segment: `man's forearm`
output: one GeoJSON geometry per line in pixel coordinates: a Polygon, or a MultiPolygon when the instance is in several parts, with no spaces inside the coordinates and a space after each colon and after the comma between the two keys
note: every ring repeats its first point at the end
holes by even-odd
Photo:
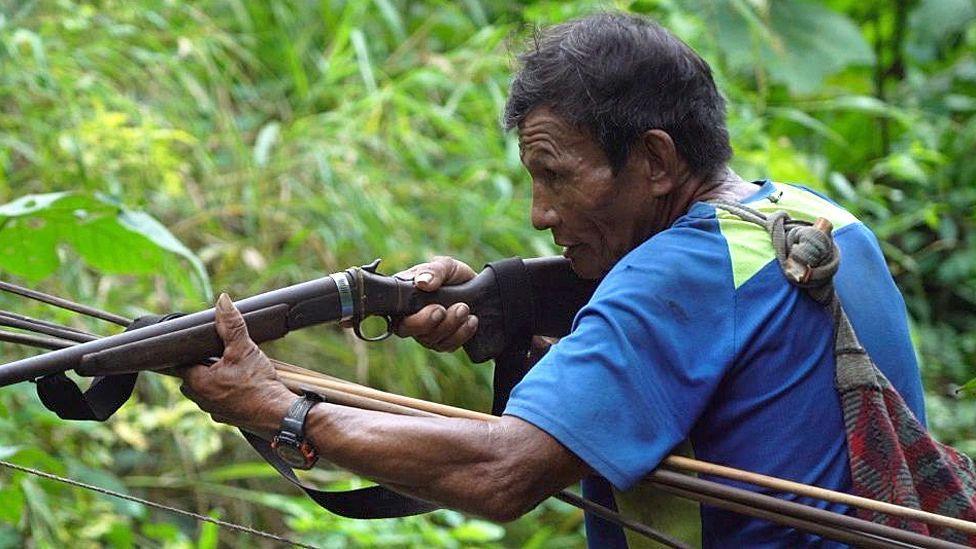
{"type": "Polygon", "coordinates": [[[547,496],[581,478],[588,469],[575,456],[542,431],[518,419],[508,417],[492,422],[464,419],[407,417],[328,404],[313,407],[306,424],[307,436],[325,460],[412,496],[498,520],[510,520],[530,509],[547,496]]]}
{"type": "MultiPolygon", "coordinates": [[[[588,468],[547,433],[513,416],[487,421],[446,418],[420,418],[363,410],[326,403],[314,406],[306,418],[305,435],[324,458],[361,475],[377,480],[409,495],[498,520],[513,519],[559,489],[582,478],[588,468]]],[[[249,337],[243,317],[223,293],[216,306],[216,328],[225,345],[223,357],[211,366],[193,366],[174,371],[183,378],[182,391],[216,419],[265,436],[276,433],[291,404],[298,398],[277,378],[273,365],[249,337]]]]}

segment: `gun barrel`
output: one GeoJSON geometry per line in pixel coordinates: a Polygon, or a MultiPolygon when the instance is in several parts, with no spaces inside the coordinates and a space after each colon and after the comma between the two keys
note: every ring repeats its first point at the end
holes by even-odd
{"type": "MultiPolygon", "coordinates": [[[[353,269],[307,282],[271,291],[235,302],[243,314],[253,341],[260,342],[281,338],[290,331],[311,325],[351,318],[355,323],[373,314],[393,318],[410,314],[431,303],[447,306],[463,301],[479,319],[479,330],[463,347],[473,361],[482,362],[498,356],[514,341],[526,335],[562,336],[569,332],[572,317],[594,292],[597,282],[578,279],[565,257],[549,257],[524,260],[517,258],[492,263],[472,280],[460,285],[443,287],[432,293],[420,291],[408,280],[377,274],[374,266],[353,269]]],[[[209,309],[160,323],[5,364],[0,366],[0,387],[69,370],[85,375],[106,375],[167,368],[176,365],[198,362],[222,354],[223,346],[214,326],[214,309],[209,309]]]]}
{"type": "MultiPolygon", "coordinates": [[[[134,343],[181,331],[208,325],[213,333],[210,339],[219,342],[214,325],[214,310],[212,308],[157,324],[12,362],[0,366],[0,387],[78,368],[86,357],[134,343]]],[[[254,313],[284,305],[289,309],[298,304],[315,300],[317,322],[342,319],[342,311],[336,281],[329,276],[318,279],[271,291],[241,300],[235,303],[246,319],[255,317],[254,313]]],[[[180,355],[195,360],[203,360],[219,353],[222,349],[201,349],[188,350],[180,355]]],[[[156,364],[143,363],[132,369],[157,369],[172,365],[169,360],[156,364]]],[[[305,326],[312,322],[300,322],[298,326],[286,326],[284,330],[305,326]]],[[[260,334],[263,330],[254,330],[260,334]]],[[[194,338],[195,343],[201,338],[194,338]]]]}

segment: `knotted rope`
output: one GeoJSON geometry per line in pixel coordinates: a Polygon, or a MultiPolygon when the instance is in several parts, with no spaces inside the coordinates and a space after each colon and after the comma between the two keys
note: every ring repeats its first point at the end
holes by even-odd
{"type": "MultiPolygon", "coordinates": [[[[770,233],[776,257],[787,279],[831,311],[834,323],[835,384],[843,411],[854,494],[859,496],[912,508],[933,511],[969,521],[976,521],[976,467],[969,457],[934,440],[861,345],[835,291],[833,279],[839,267],[840,253],[833,240],[831,223],[822,218],[812,223],[793,219],[781,210],[767,215],[737,203],[717,201],[712,204],[748,222],[762,226],[770,233]]],[[[976,534],[935,526],[862,508],[856,514],[866,520],[959,543],[976,545],[976,534]]]]}
{"type": "Polygon", "coordinates": [[[768,215],[738,203],[723,201],[716,201],[711,204],[744,220],[761,226],[770,234],[776,257],[783,271],[792,284],[804,289],[821,304],[829,305],[833,297],[833,278],[838,270],[840,261],[840,253],[831,236],[832,226],[828,220],[821,218],[813,223],[792,218],[784,211],[774,212],[768,215]]]}
{"type": "MultiPolygon", "coordinates": [[[[833,279],[839,268],[841,255],[832,237],[832,224],[823,217],[811,222],[791,218],[784,210],[766,214],[738,203],[725,201],[716,201],[711,204],[744,220],[761,226],[770,234],[776,258],[783,272],[790,283],[804,290],[815,300],[831,311],[835,326],[835,352],[839,355],[868,355],[860,343],[834,289],[833,279]]],[[[851,367],[838,368],[838,375],[853,375],[860,379],[864,376],[874,377],[874,368],[865,364],[856,364],[851,367]]],[[[854,380],[844,380],[843,386],[854,380]]]]}
{"type": "MultiPolygon", "coordinates": [[[[861,546],[886,548],[895,547],[962,547],[957,545],[853,518],[815,509],[793,506],[769,496],[711,482],[672,474],[662,470],[651,473],[646,480],[662,490],[718,507],[771,521],[861,546]]],[[[279,377],[294,391],[311,386],[337,404],[407,415],[461,417],[494,422],[498,417],[472,411],[386,393],[274,360],[279,377]]],[[[663,463],[667,469],[719,476],[779,491],[845,504],[952,528],[976,534],[976,524],[944,516],[787,481],[677,456],[668,456],[663,463]]],[[[58,329],[68,340],[45,338],[39,343],[23,337],[39,337],[0,330],[0,340],[36,346],[58,348],[89,340],[90,334],[68,334],[72,328],[9,313],[5,315],[28,320],[19,328],[46,333],[37,329],[33,321],[58,329]]],[[[636,530],[666,545],[681,545],[621,515],[565,491],[555,497],[611,521],[636,530]]],[[[104,494],[117,495],[101,488],[104,494]]],[[[0,466],[8,466],[7,462],[0,461],[0,466]]],[[[63,482],[76,483],[68,478],[63,482]]]]}

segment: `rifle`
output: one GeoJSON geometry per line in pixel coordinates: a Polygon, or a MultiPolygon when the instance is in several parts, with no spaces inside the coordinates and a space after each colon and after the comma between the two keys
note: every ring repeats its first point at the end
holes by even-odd
{"type": "MultiPolygon", "coordinates": [[[[573,273],[566,259],[559,257],[524,259],[514,258],[491,263],[473,279],[461,285],[443,287],[435,292],[424,292],[414,287],[412,280],[377,273],[379,260],[314,280],[260,294],[235,302],[246,320],[250,336],[258,343],[281,338],[291,331],[326,322],[351,321],[357,337],[374,342],[389,336],[397,319],[415,313],[428,304],[435,303],[445,306],[464,301],[479,318],[478,331],[463,347],[473,362],[483,362],[527,345],[527,336],[536,335],[559,337],[568,333],[573,315],[592,295],[597,282],[582,280],[573,273]],[[379,316],[386,321],[385,332],[377,337],[364,336],[360,326],[366,318],[379,316]]],[[[224,348],[214,326],[213,308],[114,335],[1,365],[0,387],[73,370],[82,376],[110,376],[201,362],[221,354],[224,348]]]]}
{"type": "MultiPolygon", "coordinates": [[[[437,292],[420,292],[407,280],[377,274],[378,262],[237,302],[249,326],[262,342],[285,335],[289,330],[323,322],[352,319],[358,337],[372,341],[390,335],[394,319],[415,312],[430,302],[449,305],[463,300],[480,319],[478,333],[464,348],[475,362],[495,358],[495,408],[507,398],[507,390],[499,399],[499,368],[513,385],[524,372],[526,342],[532,334],[559,337],[569,332],[572,317],[590,298],[598,282],[578,279],[563,258],[512,259],[491,263],[474,279],[463,285],[442,288],[437,292]],[[387,332],[378,338],[365,337],[357,327],[369,315],[386,318],[387,332]]],[[[28,328],[63,340],[24,335],[4,340],[64,349],[0,366],[0,387],[29,379],[52,380],[72,368],[81,373],[101,374],[97,361],[119,360],[112,364],[101,364],[110,379],[132,377],[140,370],[157,369],[181,362],[171,358],[174,352],[189,358],[188,362],[200,362],[223,351],[213,323],[213,309],[138,328],[144,319],[137,319],[126,333],[101,339],[87,333],[5,312],[7,326],[28,328]],[[87,348],[91,350],[80,353],[62,352],[87,348]],[[67,340],[84,342],[73,346],[67,340]]],[[[647,480],[663,491],[840,540],[875,547],[962,547],[956,544],[816,509],[665,470],[651,473],[647,480]]],[[[316,502],[338,515],[355,518],[383,518],[428,512],[437,506],[374,486],[346,492],[326,492],[309,488],[271,454],[266,442],[244,433],[256,450],[289,481],[299,486],[316,502]]],[[[672,455],[663,461],[666,468],[720,476],[785,492],[858,506],[972,533],[976,532],[969,522],[802,485],[672,455]]],[[[685,546],[640,523],[564,490],[554,497],[675,548],[685,546]]],[[[89,417],[69,417],[80,410],[67,398],[69,415],[57,414],[66,419],[104,419],[127,399],[132,383],[107,384],[93,395],[100,403],[89,417]],[[122,399],[110,402],[111,396],[125,386],[122,399]]],[[[10,291],[126,326],[130,320],[1,282],[10,291]]],[[[434,413],[412,401],[396,406],[398,413],[468,417],[486,415],[439,405],[434,413]]],[[[372,400],[379,392],[369,389],[369,396],[349,405],[389,411],[389,400],[372,400]]],[[[0,461],[0,465],[79,485],[74,482],[0,461]]],[[[345,397],[360,394],[343,381],[345,397]]],[[[65,390],[65,386],[55,382],[51,391],[65,390]]],[[[296,372],[303,369],[278,363],[296,372]]],[[[76,397],[87,397],[74,388],[76,397]]]]}

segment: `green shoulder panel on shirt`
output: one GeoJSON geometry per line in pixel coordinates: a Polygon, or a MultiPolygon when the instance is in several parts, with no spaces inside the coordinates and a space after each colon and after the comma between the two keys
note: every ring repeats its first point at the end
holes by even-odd
{"type": "MultiPolygon", "coordinates": [[[[732,268],[735,289],[737,289],[776,257],[769,235],[757,225],[740,219],[724,210],[717,209],[716,214],[720,229],[728,245],[732,268]]],[[[834,230],[858,221],[853,215],[836,205],[808,191],[787,185],[777,183],[770,196],[745,204],[766,214],[784,209],[792,218],[808,221],[813,221],[820,217],[825,218],[833,224],[834,230]]]]}

